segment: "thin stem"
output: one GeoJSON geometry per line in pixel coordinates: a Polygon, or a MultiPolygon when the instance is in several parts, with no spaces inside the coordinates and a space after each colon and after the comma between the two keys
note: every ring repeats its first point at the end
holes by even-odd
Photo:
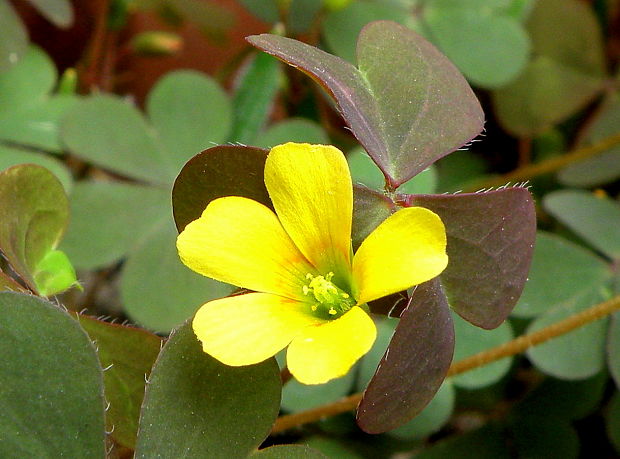
{"type": "MultiPolygon", "coordinates": [[[[502,345],[479,353],[452,364],[446,376],[454,376],[491,363],[498,360],[521,353],[529,348],[543,343],[551,339],[566,334],[575,329],[602,318],[620,310],[620,295],[609,300],[598,304],[535,332],[521,336],[502,345]]],[[[282,416],[277,419],[271,433],[273,434],[339,414],[355,409],[362,397],[362,393],[356,393],[339,401],[295,414],[282,416]]]]}
{"type": "Polygon", "coordinates": [[[541,175],[556,171],[572,163],[583,160],[601,153],[619,144],[620,144],[620,133],[608,137],[590,146],[580,148],[566,154],[537,163],[523,166],[518,168],[507,174],[478,182],[468,188],[467,191],[475,191],[484,188],[499,186],[509,182],[518,182],[528,180],[541,175]]]}

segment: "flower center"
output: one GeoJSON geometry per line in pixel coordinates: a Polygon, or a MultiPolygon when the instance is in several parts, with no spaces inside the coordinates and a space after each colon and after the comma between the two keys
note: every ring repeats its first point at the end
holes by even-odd
{"type": "Polygon", "coordinates": [[[356,304],[356,301],[347,293],[335,285],[331,280],[334,276],[334,272],[330,272],[325,276],[320,275],[314,276],[309,273],[305,276],[309,283],[303,286],[303,291],[304,295],[312,295],[315,301],[311,306],[312,311],[324,314],[326,313],[328,318],[335,318],[343,314],[356,304]]]}

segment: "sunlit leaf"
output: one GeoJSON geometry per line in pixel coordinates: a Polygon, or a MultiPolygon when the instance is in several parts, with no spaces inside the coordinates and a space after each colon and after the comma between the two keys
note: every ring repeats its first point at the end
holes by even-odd
{"type": "Polygon", "coordinates": [[[402,314],[392,340],[364,394],[357,411],[357,422],[362,429],[369,433],[380,433],[399,427],[421,412],[432,399],[443,381],[452,360],[454,345],[454,333],[451,315],[440,284],[436,279],[417,286],[413,293],[409,304],[402,314]]]}
{"type": "Polygon", "coordinates": [[[160,351],[162,340],[157,336],[136,328],[107,323],[88,316],[80,315],[78,319],[80,325],[96,344],[97,352],[102,367],[106,368],[103,376],[104,380],[106,400],[109,404],[106,414],[106,428],[115,441],[128,448],[135,448],[136,437],[141,404],[143,399],[146,382],[156,358],[160,351]]]}
{"type": "Polygon", "coordinates": [[[394,187],[403,183],[426,168],[436,160],[465,144],[482,130],[483,116],[479,103],[464,79],[452,64],[435,48],[419,35],[393,22],[377,21],[366,26],[358,38],[358,68],[339,58],[297,41],[273,35],[252,36],[247,38],[252,44],[305,72],[322,85],[334,97],[345,120],[362,145],[383,171],[394,187]]]}
{"type": "Polygon", "coordinates": [[[93,344],[81,328],[68,314],[52,304],[30,295],[11,293],[0,293],[0,353],[3,357],[0,361],[0,427],[2,434],[0,441],[0,456],[8,458],[17,457],[76,457],[103,458],[105,453],[104,402],[102,374],[93,344]]]}
{"type": "Polygon", "coordinates": [[[256,365],[240,367],[230,367],[220,363],[202,351],[189,323],[176,331],[164,347],[153,369],[145,395],[140,422],[136,454],[136,458],[165,457],[203,458],[208,457],[221,458],[246,457],[262,442],[269,432],[278,412],[280,397],[280,378],[276,361],[271,359],[256,365]]]}
{"type": "Polygon", "coordinates": [[[588,192],[573,190],[562,190],[546,195],[543,202],[545,209],[587,242],[602,253],[613,259],[620,259],[620,205],[608,198],[598,197],[588,192]]]}
{"type": "Polygon", "coordinates": [[[57,246],[65,230],[69,213],[69,207],[63,187],[53,174],[46,169],[36,165],[17,165],[0,173],[0,213],[3,217],[0,221],[0,248],[12,267],[33,289],[37,289],[35,275],[39,269],[39,265],[46,255],[57,246]]]}
{"type": "Polygon", "coordinates": [[[509,188],[483,193],[448,195],[412,195],[408,205],[425,207],[437,213],[445,224],[448,238],[447,250],[449,258],[448,267],[440,276],[452,308],[465,319],[475,325],[489,329],[497,327],[509,314],[516,303],[524,286],[530,265],[535,237],[536,216],[532,197],[525,188],[509,188]]]}

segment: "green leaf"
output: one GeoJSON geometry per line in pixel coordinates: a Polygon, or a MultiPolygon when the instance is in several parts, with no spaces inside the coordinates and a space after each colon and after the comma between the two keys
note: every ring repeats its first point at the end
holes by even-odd
{"type": "Polygon", "coordinates": [[[50,303],[29,295],[13,293],[0,293],[0,353],[3,357],[0,361],[0,425],[0,456],[8,458],[16,457],[72,457],[105,458],[104,402],[102,374],[93,344],[75,321],[65,312],[50,303]]]}
{"type": "Polygon", "coordinates": [[[103,377],[105,388],[106,399],[109,404],[106,414],[106,429],[117,443],[131,449],[135,447],[139,416],[144,394],[146,380],[160,351],[162,342],[161,338],[140,329],[108,323],[83,315],[77,315],[78,322],[96,344],[98,356],[102,367],[106,368],[103,377]]]}
{"type": "Polygon", "coordinates": [[[213,299],[227,296],[232,290],[230,286],[195,273],[181,263],[175,245],[177,233],[171,219],[167,219],[151,232],[130,254],[123,268],[120,290],[126,313],[135,321],[152,330],[166,332],[179,325],[194,314],[201,305],[213,299]]]}
{"type": "Polygon", "coordinates": [[[378,20],[390,20],[406,26],[408,13],[405,8],[385,2],[359,0],[350,2],[346,7],[329,13],[322,22],[322,28],[323,36],[330,50],[336,55],[353,64],[356,62],[356,43],[358,35],[366,24],[378,20]]]}
{"type": "Polygon", "coordinates": [[[226,94],[215,81],[198,72],[185,70],[170,72],[160,79],[149,94],[147,101],[147,112],[166,152],[165,166],[168,171],[168,176],[172,180],[187,160],[201,151],[227,139],[232,126],[232,109],[226,94]]]}
{"type": "Polygon", "coordinates": [[[71,4],[68,0],[27,0],[44,16],[58,27],[67,28],[73,24],[74,19],[73,10],[71,4]]]}
{"type": "Polygon", "coordinates": [[[17,165],[0,173],[0,216],[0,248],[15,272],[33,289],[38,290],[34,277],[48,252],[56,248],[66,228],[69,211],[67,199],[62,186],[56,177],[46,169],[35,165],[17,165]]]}
{"type": "Polygon", "coordinates": [[[21,164],[35,164],[44,167],[54,174],[62,184],[66,193],[70,192],[73,186],[73,182],[71,174],[65,165],[60,161],[49,155],[44,154],[32,151],[15,148],[7,147],[0,145],[0,171],[9,167],[21,164]]]}
{"type": "MultiPolygon", "coordinates": [[[[385,178],[381,172],[370,158],[360,146],[347,154],[347,160],[350,168],[353,181],[354,182],[375,190],[383,190],[385,183],[385,178]]],[[[397,192],[412,194],[430,194],[435,191],[437,179],[437,174],[434,166],[432,165],[399,187],[397,192]]]]}
{"type": "Polygon", "coordinates": [[[284,410],[291,412],[297,412],[315,408],[321,405],[333,402],[347,395],[351,390],[355,377],[355,371],[350,371],[343,377],[334,379],[325,384],[315,385],[307,385],[300,383],[294,379],[287,382],[282,391],[282,400],[281,405],[284,410]]]}
{"type": "Polygon", "coordinates": [[[605,74],[605,61],[600,28],[589,6],[577,0],[538,0],[528,21],[528,31],[532,40],[532,52],[533,58],[522,74],[512,83],[493,93],[493,103],[499,120],[508,131],[518,136],[533,136],[564,120],[589,103],[602,88],[605,74]]]}
{"type": "Polygon", "coordinates": [[[543,201],[544,208],[550,213],[596,249],[612,259],[620,259],[620,205],[608,198],[599,198],[588,192],[573,190],[561,190],[546,195],[543,201]]]}
{"type": "MultiPolygon", "coordinates": [[[[458,361],[483,351],[488,350],[510,341],[514,336],[511,326],[508,322],[504,322],[494,330],[482,330],[461,319],[457,314],[453,316],[455,331],[455,347],[454,360],[458,361]]],[[[497,382],[509,371],[513,358],[506,358],[453,377],[452,380],[455,385],[461,388],[472,389],[477,389],[485,387],[497,382]]]]}
{"type": "Polygon", "coordinates": [[[567,421],[548,416],[545,412],[518,417],[512,424],[512,431],[517,457],[524,457],[533,458],[538,457],[563,459],[579,457],[579,437],[574,427],[567,421]]]}
{"type": "MultiPolygon", "coordinates": [[[[589,159],[572,164],[560,171],[558,178],[561,183],[569,186],[590,187],[611,182],[620,177],[620,146],[617,145],[589,159]]],[[[616,95],[606,103],[593,122],[588,126],[582,146],[594,144],[620,132],[620,98],[616,95]]]]}
{"type": "Polygon", "coordinates": [[[450,380],[445,380],[433,399],[423,411],[413,419],[407,423],[389,432],[390,435],[400,439],[423,439],[440,430],[449,420],[453,412],[456,395],[454,386],[450,380]]]}
{"type": "Polygon", "coordinates": [[[488,165],[482,157],[470,151],[463,150],[459,150],[441,159],[435,166],[438,172],[438,181],[437,188],[438,192],[446,192],[453,193],[470,187],[469,184],[474,182],[487,172],[488,165]]]}
{"type": "Polygon", "coordinates": [[[220,458],[245,457],[258,447],[268,434],[278,413],[281,383],[277,364],[273,358],[253,366],[231,367],[222,364],[203,352],[189,324],[177,330],[163,348],[152,372],[146,392],[141,416],[136,453],[136,458],[164,457],[205,458],[220,458]]]}
{"type": "Polygon", "coordinates": [[[172,164],[168,162],[167,155],[159,145],[155,136],[138,110],[118,97],[109,95],[94,95],[80,101],[64,117],[61,127],[61,136],[68,149],[74,154],[89,162],[128,177],[162,184],[169,183],[173,177],[172,164]]]}
{"type": "Polygon", "coordinates": [[[453,2],[448,5],[435,4],[431,3],[424,11],[423,20],[429,31],[429,37],[464,74],[472,84],[487,88],[498,88],[515,79],[527,63],[530,49],[530,41],[519,20],[497,12],[488,7],[473,7],[453,2]]]}
{"type": "Polygon", "coordinates": [[[607,416],[607,424],[606,422],[608,436],[617,452],[620,453],[620,392],[616,391],[609,405],[607,416]]]}
{"type": "Polygon", "coordinates": [[[447,458],[470,459],[507,459],[511,457],[502,429],[494,424],[490,423],[478,429],[440,441],[425,449],[415,456],[418,459],[443,459],[447,458]]]}
{"type": "Polygon", "coordinates": [[[7,0],[0,3],[0,73],[5,72],[17,63],[26,52],[28,44],[28,37],[27,32],[19,17],[7,0]]]}
{"type": "Polygon", "coordinates": [[[392,186],[396,187],[428,167],[432,163],[471,140],[482,128],[483,116],[479,103],[464,79],[452,64],[429,43],[417,34],[395,23],[378,20],[366,26],[358,38],[358,69],[344,60],[297,41],[272,35],[251,36],[247,39],[254,45],[307,73],[324,87],[336,101],[345,120],[365,149],[390,180],[392,186]]]}
{"type": "Polygon", "coordinates": [[[580,296],[589,291],[600,290],[611,275],[608,265],[598,257],[583,248],[550,233],[538,232],[530,273],[522,295],[515,309],[512,314],[516,317],[528,318],[537,316],[565,302],[580,296]]]}
{"type": "Polygon", "coordinates": [[[327,457],[322,453],[304,445],[277,445],[256,452],[250,456],[251,458],[262,459],[326,459],[327,457]]]}
{"type": "MultiPolygon", "coordinates": [[[[527,351],[528,358],[538,368],[545,373],[560,379],[577,380],[587,378],[601,371],[605,364],[605,344],[607,325],[607,319],[602,319],[584,326],[532,348],[527,351]]],[[[603,299],[600,292],[594,292],[570,300],[540,316],[528,327],[527,333],[531,333],[568,317],[598,303],[603,299]]]]}
{"type": "Polygon", "coordinates": [[[37,289],[42,296],[51,296],[63,291],[75,285],[80,286],[77,280],[75,270],[65,253],[59,250],[49,250],[37,265],[36,270],[33,274],[33,276],[37,289]]]}
{"type": "Polygon", "coordinates": [[[331,438],[315,436],[305,440],[305,443],[312,448],[318,450],[329,458],[348,459],[363,459],[360,455],[350,449],[343,443],[331,438]]]}
{"type": "Polygon", "coordinates": [[[252,144],[259,132],[267,121],[278,90],[281,76],[280,64],[272,57],[263,53],[258,53],[251,61],[244,70],[239,84],[235,92],[233,103],[234,121],[230,137],[231,141],[246,144],[252,144]]]}
{"type": "Polygon", "coordinates": [[[360,361],[356,385],[357,391],[363,391],[371,380],[374,375],[394,333],[395,328],[398,323],[398,319],[386,318],[380,318],[376,321],[377,333],[376,339],[371,349],[360,361]]]}
{"type": "Polygon", "coordinates": [[[282,121],[271,126],[265,131],[258,135],[254,142],[256,146],[268,149],[275,146],[289,142],[320,144],[329,144],[329,139],[322,127],[316,123],[306,119],[300,118],[291,118],[282,121]]]}
{"type": "Polygon", "coordinates": [[[488,329],[496,328],[505,320],[517,302],[526,281],[530,265],[536,231],[536,216],[532,198],[527,189],[516,187],[487,192],[450,195],[425,195],[409,196],[407,204],[411,206],[417,205],[428,208],[438,214],[445,225],[448,240],[447,251],[450,261],[446,269],[440,276],[451,306],[460,316],[475,325],[488,329]]]}
{"type": "Polygon", "coordinates": [[[608,355],[608,365],[610,373],[616,383],[616,387],[620,388],[620,314],[616,313],[611,319],[608,335],[607,349],[608,355]]]}
{"type": "Polygon", "coordinates": [[[121,259],[140,241],[148,235],[153,227],[169,219],[169,197],[166,191],[144,186],[126,183],[85,181],[76,183],[70,200],[71,210],[71,219],[66,237],[60,247],[66,252],[77,267],[83,269],[101,268],[121,259]]]}

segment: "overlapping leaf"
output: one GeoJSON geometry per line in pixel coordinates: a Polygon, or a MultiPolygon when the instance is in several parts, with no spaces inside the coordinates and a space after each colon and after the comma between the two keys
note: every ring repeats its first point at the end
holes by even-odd
{"type": "Polygon", "coordinates": [[[339,58],[297,41],[272,35],[251,36],[247,39],[254,45],[307,73],[318,82],[334,97],[345,120],[357,138],[384,173],[390,184],[395,187],[403,183],[437,160],[468,142],[482,130],[483,116],[479,103],[464,79],[452,64],[427,41],[413,32],[392,22],[378,21],[365,26],[358,40],[358,68],[339,58]]]}
{"type": "Polygon", "coordinates": [[[223,142],[230,132],[232,115],[230,104],[222,90],[211,80],[195,72],[179,71],[166,75],[152,90],[147,101],[149,121],[134,107],[117,97],[108,95],[91,96],[77,104],[64,119],[61,132],[63,140],[72,153],[88,161],[127,177],[148,183],[142,185],[87,181],[77,185],[72,197],[72,220],[64,247],[76,259],[76,266],[93,269],[129,256],[121,283],[121,294],[127,312],[133,319],[150,328],[167,331],[182,322],[204,302],[228,293],[230,288],[189,271],[173,253],[175,234],[171,222],[171,211],[168,190],[184,162],[199,151],[211,145],[223,142]]]}
{"type": "Polygon", "coordinates": [[[3,357],[0,361],[0,428],[0,457],[76,457],[105,458],[104,402],[102,372],[94,347],[89,338],[79,326],[68,314],[52,304],[30,295],[0,292],[0,352],[3,357]]]}

